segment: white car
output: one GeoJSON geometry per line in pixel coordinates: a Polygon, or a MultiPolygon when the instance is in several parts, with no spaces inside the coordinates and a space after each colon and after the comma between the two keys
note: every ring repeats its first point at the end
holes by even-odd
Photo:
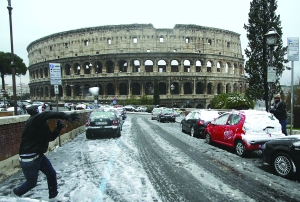
{"type": "MultiPolygon", "coordinates": [[[[17,116],[18,115],[24,114],[24,111],[19,107],[17,107],[17,114],[18,112],[17,116]]],[[[14,111],[14,107],[10,107],[5,110],[7,111],[14,111]]]]}

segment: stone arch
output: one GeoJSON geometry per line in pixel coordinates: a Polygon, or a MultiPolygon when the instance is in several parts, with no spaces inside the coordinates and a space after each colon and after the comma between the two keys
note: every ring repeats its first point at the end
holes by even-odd
{"type": "Polygon", "coordinates": [[[233,92],[238,92],[238,85],[239,84],[235,83],[233,85],[233,92]]]}
{"type": "Polygon", "coordinates": [[[185,84],[184,82],[184,94],[192,94],[192,84],[190,82],[186,82],[185,84]]]}
{"type": "Polygon", "coordinates": [[[226,93],[230,93],[231,91],[231,85],[232,84],[228,83],[226,85],[226,93]]]}
{"type": "Polygon", "coordinates": [[[144,94],[147,95],[152,95],[154,91],[154,88],[152,82],[147,82],[145,85],[145,87],[144,92],[145,90],[144,94]]]}
{"type": "Polygon", "coordinates": [[[201,68],[202,64],[201,60],[197,60],[195,64],[196,64],[196,72],[201,72],[201,68]]]}
{"type": "Polygon", "coordinates": [[[165,82],[159,82],[159,94],[162,95],[166,95],[167,93],[166,89],[167,87],[165,82]]]}
{"type": "Polygon", "coordinates": [[[96,73],[102,73],[103,71],[103,66],[101,62],[100,61],[96,61],[95,70],[96,73]]]}
{"type": "Polygon", "coordinates": [[[139,83],[137,82],[133,82],[132,85],[132,94],[135,95],[140,95],[140,91],[141,87],[139,83]]]}
{"type": "Polygon", "coordinates": [[[71,75],[72,68],[71,68],[70,64],[66,63],[68,64],[65,64],[64,71],[66,76],[67,75],[71,75]]]}
{"type": "Polygon", "coordinates": [[[217,94],[222,94],[223,90],[222,83],[218,83],[217,86],[217,94]]]}
{"type": "Polygon", "coordinates": [[[172,93],[173,93],[174,96],[175,94],[178,95],[180,91],[180,87],[178,86],[180,86],[178,82],[173,82],[172,84],[174,85],[174,89],[172,93]]]}
{"type": "Polygon", "coordinates": [[[71,86],[70,85],[66,85],[65,88],[66,96],[71,96],[71,86]]]}
{"type": "Polygon", "coordinates": [[[39,70],[39,76],[40,74],[39,78],[43,78],[43,69],[41,67],[39,70]]]}
{"type": "Polygon", "coordinates": [[[127,72],[128,66],[127,65],[127,61],[125,60],[119,60],[118,63],[118,71],[121,72],[127,72]]]}
{"type": "Polygon", "coordinates": [[[145,72],[153,72],[153,64],[154,64],[152,60],[147,59],[147,61],[146,59],[144,64],[145,66],[145,72]]]}
{"type": "Polygon", "coordinates": [[[213,62],[210,60],[208,60],[206,64],[207,70],[207,72],[212,72],[213,62]]]}
{"type": "Polygon", "coordinates": [[[172,62],[170,63],[171,65],[171,72],[179,72],[179,64],[178,60],[174,60],[176,59],[170,61],[172,62]]]}
{"type": "Polygon", "coordinates": [[[229,71],[230,63],[226,62],[225,65],[225,73],[228,74],[229,74],[229,71]]]}
{"type": "Polygon", "coordinates": [[[212,84],[211,82],[207,84],[207,94],[213,94],[213,82],[212,84]]]}
{"type": "Polygon", "coordinates": [[[187,59],[186,60],[185,59],[183,63],[184,65],[184,72],[190,72],[191,70],[191,61],[187,59]]]}
{"type": "Polygon", "coordinates": [[[127,84],[125,83],[120,83],[119,86],[119,95],[127,95],[128,94],[127,89],[127,84]]]}
{"type": "Polygon", "coordinates": [[[86,96],[91,96],[91,93],[89,91],[90,86],[91,88],[90,84],[85,84],[83,88],[83,95],[86,96]]]}
{"type": "Polygon", "coordinates": [[[166,66],[167,64],[165,60],[162,59],[157,62],[158,70],[156,71],[161,72],[166,72],[166,66]]]}
{"type": "Polygon", "coordinates": [[[115,66],[112,60],[108,60],[107,62],[106,60],[106,72],[109,73],[114,73],[114,70],[115,66]]]}
{"type": "Polygon", "coordinates": [[[217,67],[216,65],[217,71],[218,72],[223,72],[221,71],[222,63],[221,62],[217,62],[217,67]]]}
{"type": "Polygon", "coordinates": [[[133,68],[132,72],[140,72],[140,68],[141,64],[140,66],[140,61],[136,59],[134,60],[133,61],[133,68]]]}
{"type": "Polygon", "coordinates": [[[197,82],[196,87],[196,94],[204,94],[205,86],[203,82],[201,81],[199,82],[197,82]]]}
{"type": "Polygon", "coordinates": [[[204,106],[203,105],[199,103],[199,104],[196,105],[196,108],[199,109],[204,109],[204,106]]]}
{"type": "Polygon", "coordinates": [[[115,95],[115,87],[113,83],[108,83],[106,86],[106,91],[107,93],[105,94],[110,95],[115,95]]]}
{"type": "Polygon", "coordinates": [[[80,75],[80,73],[81,67],[79,63],[75,63],[73,67],[73,70],[74,74],[80,75]]]}

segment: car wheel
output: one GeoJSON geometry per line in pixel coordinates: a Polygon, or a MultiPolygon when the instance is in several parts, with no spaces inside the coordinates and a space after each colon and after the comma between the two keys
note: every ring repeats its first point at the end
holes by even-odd
{"type": "Polygon", "coordinates": [[[207,132],[205,136],[205,141],[207,144],[211,144],[212,140],[211,142],[211,137],[210,133],[207,132]]]}
{"type": "Polygon", "coordinates": [[[190,135],[193,137],[195,137],[195,133],[193,125],[190,130],[190,135]]]}
{"type": "Polygon", "coordinates": [[[293,171],[294,164],[292,159],[288,154],[284,153],[279,153],[274,156],[272,164],[273,165],[273,169],[277,175],[278,175],[284,178],[289,178],[294,174],[293,171]]]}
{"type": "Polygon", "coordinates": [[[184,125],[180,124],[181,130],[183,132],[185,132],[185,129],[184,131],[183,126],[184,125]]]}
{"type": "Polygon", "coordinates": [[[245,156],[247,152],[244,144],[242,140],[237,140],[235,145],[236,153],[237,155],[243,157],[245,156]]]}

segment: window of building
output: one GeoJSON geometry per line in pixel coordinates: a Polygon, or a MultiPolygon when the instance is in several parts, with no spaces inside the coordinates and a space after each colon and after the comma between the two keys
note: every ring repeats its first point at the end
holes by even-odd
{"type": "Polygon", "coordinates": [[[161,44],[162,43],[164,42],[164,38],[162,37],[161,36],[159,40],[161,44]]]}
{"type": "Polygon", "coordinates": [[[52,46],[50,46],[50,51],[52,51],[52,46]]]}
{"type": "Polygon", "coordinates": [[[68,43],[65,43],[65,48],[68,48],[68,43]]]}
{"type": "Polygon", "coordinates": [[[186,37],[185,41],[186,43],[190,43],[190,38],[188,37],[186,37]]]}
{"type": "Polygon", "coordinates": [[[227,42],[227,46],[229,49],[230,45],[230,42],[227,42]]]}
{"type": "Polygon", "coordinates": [[[89,41],[87,40],[85,40],[84,43],[85,46],[88,46],[89,45],[89,41]]]}
{"type": "Polygon", "coordinates": [[[208,39],[208,45],[212,45],[212,40],[210,39],[208,39]]]}
{"type": "Polygon", "coordinates": [[[110,38],[108,39],[107,40],[107,44],[109,44],[110,45],[112,41],[110,38]]]}
{"type": "Polygon", "coordinates": [[[147,52],[151,52],[150,49],[147,49],[147,52]]]}
{"type": "Polygon", "coordinates": [[[174,49],[173,52],[177,52],[177,49],[174,49]]]}
{"type": "Polygon", "coordinates": [[[137,37],[133,37],[133,43],[137,43],[137,37]]]}

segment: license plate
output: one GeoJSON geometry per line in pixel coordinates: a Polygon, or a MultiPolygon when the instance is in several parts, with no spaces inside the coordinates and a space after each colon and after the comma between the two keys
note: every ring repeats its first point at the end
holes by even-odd
{"type": "Polygon", "coordinates": [[[106,125],[108,123],[106,122],[97,122],[94,124],[99,125],[106,125]]]}

